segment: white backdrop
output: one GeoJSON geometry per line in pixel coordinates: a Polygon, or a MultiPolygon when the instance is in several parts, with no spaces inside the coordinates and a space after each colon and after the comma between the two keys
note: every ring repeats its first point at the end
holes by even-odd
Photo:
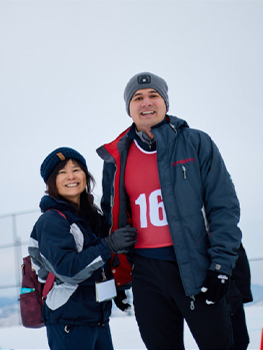
{"type": "MultiPolygon", "coordinates": [[[[126,114],[123,96],[125,85],[134,73],[149,71],[161,76],[167,81],[169,87],[170,107],[169,113],[187,120],[190,126],[206,131],[218,145],[234,182],[241,203],[243,239],[249,257],[262,257],[262,182],[263,168],[262,164],[263,46],[263,2],[250,0],[244,1],[152,0],[76,1],[0,0],[0,107],[1,127],[0,131],[1,193],[0,214],[38,208],[38,203],[46,188],[39,174],[39,167],[45,156],[56,147],[67,146],[75,148],[85,156],[90,170],[97,182],[95,194],[101,196],[101,182],[102,162],[95,151],[98,146],[111,140],[130,124],[131,120],[126,114]]],[[[0,231],[0,238],[6,232],[0,231]]]]}

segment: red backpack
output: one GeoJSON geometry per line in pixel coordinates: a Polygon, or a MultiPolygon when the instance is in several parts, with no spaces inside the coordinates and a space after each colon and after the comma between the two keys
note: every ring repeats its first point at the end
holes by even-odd
{"type": "Polygon", "coordinates": [[[23,258],[23,264],[21,265],[22,275],[22,284],[20,298],[20,308],[22,323],[24,327],[31,328],[39,328],[44,326],[42,319],[42,311],[44,300],[52,287],[56,276],[49,272],[47,279],[45,284],[38,281],[38,277],[32,265],[30,256],[28,256],[23,258]]]}
{"type": "MultiPolygon", "coordinates": [[[[42,311],[44,300],[54,284],[55,276],[50,271],[47,278],[45,284],[38,281],[38,277],[32,265],[31,258],[32,257],[28,256],[23,259],[23,264],[21,265],[22,275],[22,282],[20,298],[20,310],[22,322],[23,326],[29,328],[39,328],[44,326],[42,318],[42,311]]],[[[51,209],[58,212],[62,216],[67,219],[63,213],[55,209],[51,209]]]]}

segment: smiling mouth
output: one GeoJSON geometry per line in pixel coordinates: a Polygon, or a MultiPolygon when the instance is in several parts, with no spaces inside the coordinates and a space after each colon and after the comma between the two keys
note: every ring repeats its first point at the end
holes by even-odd
{"type": "Polygon", "coordinates": [[[151,115],[155,113],[154,111],[145,111],[140,114],[144,115],[151,115]]]}
{"type": "Polygon", "coordinates": [[[74,183],[72,184],[68,184],[64,186],[67,187],[71,187],[69,188],[76,187],[78,186],[78,183],[74,183]]]}

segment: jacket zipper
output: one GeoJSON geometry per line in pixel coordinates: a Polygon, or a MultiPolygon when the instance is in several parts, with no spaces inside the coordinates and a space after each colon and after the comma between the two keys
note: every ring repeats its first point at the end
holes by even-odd
{"type": "Polygon", "coordinates": [[[152,144],[154,141],[154,139],[150,141],[148,145],[150,150],[151,150],[152,146],[152,144]]]}
{"type": "MultiPolygon", "coordinates": [[[[190,309],[193,310],[195,309],[195,304],[194,306],[195,299],[194,295],[191,295],[190,298],[191,298],[190,303],[190,309]]],[[[173,130],[177,136],[178,133],[176,127],[171,123],[169,123],[169,125],[173,130]]],[[[176,199],[174,197],[174,202],[178,216],[180,217],[179,212],[179,211],[176,199]]],[[[184,179],[186,179],[186,169],[183,165],[182,167],[184,174],[184,179]]],[[[180,221],[180,226],[182,227],[182,231],[184,231],[182,225],[182,221],[180,218],[179,223],[180,221]]],[[[177,257],[176,249],[175,245],[175,253],[177,257]]],[[[185,290],[184,284],[183,280],[182,283],[185,290]]],[[[180,271],[180,267],[179,265],[179,269],[180,271]]],[[[186,243],[188,246],[187,242],[186,243]]]]}
{"type": "Polygon", "coordinates": [[[185,166],[182,166],[182,168],[184,175],[184,179],[187,179],[186,170],[185,166]]]}
{"type": "MultiPolygon", "coordinates": [[[[111,194],[110,199],[111,212],[111,216],[113,219],[113,214],[114,198],[114,194],[115,193],[111,194]]],[[[113,179],[113,192],[115,192],[115,185],[114,187],[115,181],[117,170],[117,166],[115,162],[115,171],[113,179]]],[[[113,227],[113,220],[111,220],[111,226],[109,230],[109,233],[110,235],[113,227]]]]}

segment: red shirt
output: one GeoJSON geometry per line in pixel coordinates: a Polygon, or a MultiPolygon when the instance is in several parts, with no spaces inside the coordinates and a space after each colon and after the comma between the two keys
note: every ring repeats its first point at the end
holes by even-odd
{"type": "Polygon", "coordinates": [[[133,227],[136,227],[138,231],[138,241],[134,248],[159,248],[173,245],[172,239],[170,233],[160,187],[157,164],[157,152],[147,152],[140,148],[135,140],[131,145],[129,151],[125,171],[125,185],[130,201],[133,223],[133,227]]]}

